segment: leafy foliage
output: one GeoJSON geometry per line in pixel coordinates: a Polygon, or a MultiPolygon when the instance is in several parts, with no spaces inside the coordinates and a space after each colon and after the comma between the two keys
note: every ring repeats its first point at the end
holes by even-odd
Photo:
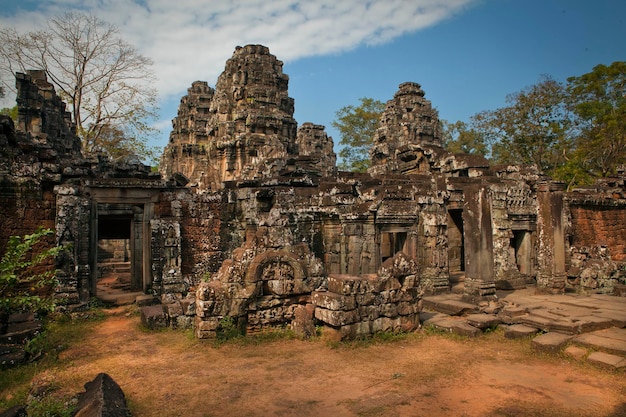
{"type": "Polygon", "coordinates": [[[18,114],[18,109],[17,105],[10,108],[4,108],[0,109],[0,114],[6,115],[10,117],[15,122],[17,122],[18,114]]]}
{"type": "Polygon", "coordinates": [[[547,76],[542,77],[539,82],[507,97],[507,106],[494,110],[481,112],[473,116],[469,122],[444,123],[444,144],[452,152],[461,152],[489,156],[493,163],[534,164],[545,174],[573,185],[589,183],[596,178],[614,174],[619,166],[626,163],[626,62],[615,62],[609,66],[598,65],[589,73],[567,79],[567,83],[560,83],[547,76]]]}
{"type": "Polygon", "coordinates": [[[51,234],[53,230],[40,228],[32,234],[23,236],[12,236],[8,239],[6,250],[0,262],[0,312],[9,313],[25,311],[50,311],[54,306],[52,297],[49,291],[55,282],[54,272],[43,267],[43,271],[38,270],[46,260],[57,255],[63,247],[54,247],[42,250],[37,253],[32,253],[35,246],[43,238],[51,234]]]}
{"type": "Polygon", "coordinates": [[[486,142],[491,144],[491,156],[497,163],[535,164],[539,169],[548,174],[552,174],[557,166],[566,162],[565,153],[570,147],[570,139],[567,134],[571,122],[566,105],[563,85],[549,77],[545,77],[539,83],[507,97],[508,106],[492,111],[482,112],[474,117],[476,127],[484,135],[486,142]]]}
{"type": "Polygon", "coordinates": [[[341,160],[339,167],[341,169],[356,172],[365,172],[369,168],[370,162],[369,151],[372,144],[373,138],[379,123],[380,117],[386,105],[380,101],[365,97],[359,99],[361,104],[358,106],[347,105],[336,112],[336,120],[332,122],[332,126],[338,130],[341,136],[339,144],[343,146],[339,153],[341,160]]]}
{"type": "Polygon", "coordinates": [[[137,49],[120,38],[118,28],[95,17],[78,13],[69,12],[58,17],[50,19],[46,29],[23,34],[12,28],[0,29],[0,70],[3,88],[13,91],[14,73],[35,69],[44,70],[48,79],[54,86],[61,98],[68,103],[79,135],[83,142],[83,150],[88,153],[100,150],[111,142],[100,138],[113,131],[125,140],[114,143],[115,148],[105,149],[112,154],[123,152],[145,157],[147,137],[157,132],[145,122],[156,117],[156,91],[153,86],[152,61],[138,53],[137,49]]]}
{"type": "Polygon", "coordinates": [[[577,130],[577,135],[575,139],[576,148],[573,159],[575,167],[574,171],[576,175],[599,177],[605,177],[616,172],[617,166],[626,163],[626,62],[615,62],[608,66],[598,64],[591,72],[578,77],[568,77],[568,84],[569,102],[576,116],[577,130]]]}
{"type": "Polygon", "coordinates": [[[443,139],[444,148],[453,153],[462,153],[474,155],[487,156],[489,148],[482,133],[465,122],[459,121],[453,123],[449,123],[445,121],[441,121],[442,125],[443,139]]]}

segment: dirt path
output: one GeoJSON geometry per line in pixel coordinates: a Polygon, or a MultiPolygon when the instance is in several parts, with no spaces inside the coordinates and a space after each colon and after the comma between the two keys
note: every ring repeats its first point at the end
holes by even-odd
{"type": "Polygon", "coordinates": [[[55,380],[69,391],[80,392],[83,384],[102,371],[110,374],[123,389],[135,416],[500,416],[626,416],[626,378],[621,374],[605,372],[555,356],[544,356],[531,352],[528,341],[508,341],[499,334],[486,335],[476,340],[456,339],[435,335],[379,344],[334,347],[321,340],[311,342],[286,340],[251,345],[229,344],[219,347],[198,341],[180,332],[148,332],[140,328],[138,316],[119,314],[109,317],[84,337],[84,341],[63,352],[60,359],[63,366],[52,372],[55,380]]]}

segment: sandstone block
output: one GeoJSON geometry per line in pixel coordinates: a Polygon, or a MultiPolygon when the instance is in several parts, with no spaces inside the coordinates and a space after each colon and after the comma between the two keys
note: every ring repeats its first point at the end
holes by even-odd
{"type": "Polygon", "coordinates": [[[328,278],[328,291],[343,295],[352,295],[360,293],[364,293],[362,287],[364,287],[364,279],[360,277],[347,275],[335,274],[331,274],[328,278]]]}
{"type": "Polygon", "coordinates": [[[553,332],[549,332],[536,337],[532,340],[531,345],[534,349],[541,351],[548,352],[556,352],[560,350],[572,337],[568,335],[560,333],[553,332]]]}
{"type": "Polygon", "coordinates": [[[326,324],[333,326],[338,327],[354,323],[359,321],[358,310],[344,311],[339,311],[329,310],[319,307],[315,309],[315,317],[320,320],[326,324]]]}
{"type": "Polygon", "coordinates": [[[616,370],[626,368],[626,358],[620,356],[607,353],[603,352],[594,352],[589,355],[587,359],[590,363],[611,369],[615,369],[616,370]]]}
{"type": "Polygon", "coordinates": [[[163,305],[160,304],[158,305],[142,307],[140,310],[141,320],[142,324],[150,329],[154,329],[163,328],[167,327],[167,319],[163,305]]]}
{"type": "Polygon", "coordinates": [[[467,316],[466,315],[466,319],[469,324],[479,329],[484,330],[490,328],[494,328],[498,326],[502,321],[496,316],[491,314],[472,314],[467,316]]]}
{"type": "Polygon", "coordinates": [[[77,410],[74,414],[75,417],[92,417],[96,416],[107,417],[126,417],[129,413],[123,391],[115,381],[108,374],[102,373],[97,375],[94,380],[85,384],[85,392],[79,395],[78,400],[77,410]]]}
{"type": "Polygon", "coordinates": [[[308,339],[316,335],[316,331],[315,326],[313,320],[313,316],[312,312],[304,306],[300,305],[295,307],[293,314],[293,319],[291,323],[291,328],[298,337],[304,339],[308,339]]]}
{"type": "Polygon", "coordinates": [[[354,310],[356,307],[356,301],[354,296],[350,295],[343,295],[331,292],[316,291],[312,293],[311,299],[313,304],[329,310],[336,310],[345,311],[354,310]]]}
{"type": "Polygon", "coordinates": [[[515,339],[527,337],[532,336],[537,334],[538,330],[539,329],[521,324],[515,324],[510,326],[506,326],[504,337],[510,339],[515,339]]]}

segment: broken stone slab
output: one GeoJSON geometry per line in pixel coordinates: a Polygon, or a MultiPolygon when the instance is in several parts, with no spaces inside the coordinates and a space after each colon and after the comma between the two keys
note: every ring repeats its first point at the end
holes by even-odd
{"type": "Polygon", "coordinates": [[[498,326],[501,322],[501,321],[496,315],[492,314],[471,314],[465,317],[467,323],[483,331],[490,328],[494,328],[498,326]]]}
{"type": "Polygon", "coordinates": [[[579,329],[579,333],[586,333],[609,328],[613,326],[611,319],[607,318],[600,317],[588,315],[588,316],[577,317],[578,322],[577,322],[579,329]]]}
{"type": "Polygon", "coordinates": [[[22,347],[9,347],[7,348],[3,348],[0,354],[0,369],[10,368],[22,363],[26,362],[26,354],[22,347]]]}
{"type": "Polygon", "coordinates": [[[618,370],[626,367],[626,358],[620,356],[607,353],[603,352],[593,352],[588,356],[587,360],[592,364],[611,369],[618,370]]]}
{"type": "Polygon", "coordinates": [[[565,334],[553,332],[549,332],[536,337],[532,340],[531,345],[534,349],[545,352],[558,352],[567,342],[571,340],[572,336],[565,334]]]}
{"type": "Polygon", "coordinates": [[[76,417],[125,417],[129,415],[129,411],[127,407],[125,396],[122,390],[116,382],[107,373],[99,373],[95,379],[85,384],[85,392],[79,394],[78,399],[77,410],[73,416],[76,417]]]}
{"type": "Polygon", "coordinates": [[[433,296],[431,297],[423,297],[423,308],[447,314],[453,316],[459,316],[472,313],[477,313],[480,308],[476,305],[458,300],[447,298],[449,297],[433,296]]]}
{"type": "Polygon", "coordinates": [[[448,317],[435,321],[429,324],[437,328],[445,330],[458,335],[470,337],[476,337],[482,333],[482,331],[476,327],[470,325],[464,320],[458,318],[448,317]]]}
{"type": "Polygon", "coordinates": [[[579,323],[568,319],[559,319],[555,320],[530,313],[520,318],[520,322],[531,327],[535,327],[546,332],[554,332],[565,333],[571,335],[579,334],[579,323]]]}
{"type": "Polygon", "coordinates": [[[589,333],[587,333],[577,336],[573,341],[578,344],[620,355],[626,355],[626,329],[618,329],[612,328],[589,333]]]}
{"type": "Polygon", "coordinates": [[[518,339],[536,335],[539,329],[522,324],[514,324],[506,327],[504,335],[506,339],[518,339]]]}
{"type": "Polygon", "coordinates": [[[37,321],[28,321],[26,322],[17,322],[8,324],[6,333],[0,336],[0,345],[21,344],[37,335],[41,329],[41,323],[37,321]]]}
{"type": "Polygon", "coordinates": [[[612,326],[620,328],[626,328],[626,308],[624,311],[603,309],[596,310],[591,315],[596,316],[603,318],[610,319],[612,326]]]}
{"type": "Polygon", "coordinates": [[[528,311],[526,308],[518,306],[505,306],[498,314],[499,318],[501,319],[503,323],[510,324],[515,324],[519,323],[521,317],[525,315],[528,311]]]}
{"type": "Polygon", "coordinates": [[[156,329],[163,328],[167,327],[167,318],[163,304],[158,304],[159,305],[141,307],[140,311],[141,319],[142,324],[151,329],[156,329]]]}

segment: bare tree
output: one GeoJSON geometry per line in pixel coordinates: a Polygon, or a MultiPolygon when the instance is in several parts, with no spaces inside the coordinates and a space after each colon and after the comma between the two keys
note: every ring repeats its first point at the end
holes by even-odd
{"type": "Polygon", "coordinates": [[[93,152],[101,146],[100,136],[113,128],[121,132],[127,140],[118,142],[114,154],[139,154],[144,157],[150,151],[146,145],[147,135],[154,133],[146,121],[156,116],[156,105],[157,91],[153,88],[154,79],[151,60],[139,54],[136,48],[121,39],[118,28],[95,17],[78,13],[69,12],[59,17],[50,19],[47,29],[21,34],[12,28],[0,29],[0,75],[4,89],[14,91],[14,73],[33,69],[42,69],[59,94],[69,105],[85,152],[93,152]]]}

